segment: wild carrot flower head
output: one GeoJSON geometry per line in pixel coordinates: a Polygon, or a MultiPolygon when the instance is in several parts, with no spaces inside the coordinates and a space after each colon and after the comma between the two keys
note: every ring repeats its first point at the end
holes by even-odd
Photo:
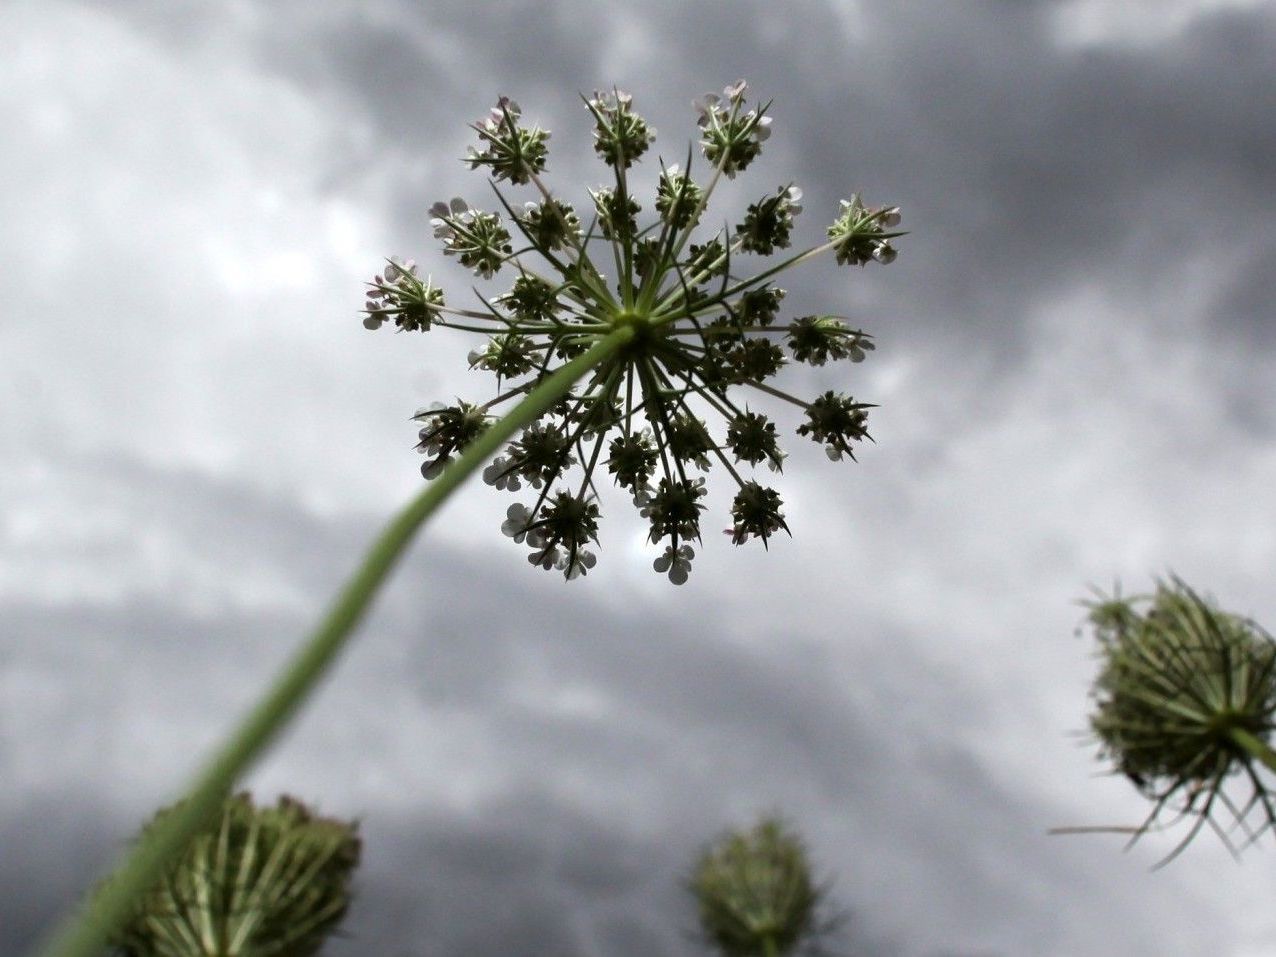
{"type": "Polygon", "coordinates": [[[1133,833],[1135,838],[1148,831],[1163,811],[1196,819],[1187,837],[1170,856],[1176,855],[1207,821],[1231,848],[1237,832],[1247,844],[1276,823],[1276,812],[1260,765],[1271,764],[1270,738],[1276,726],[1276,641],[1252,621],[1222,611],[1176,578],[1159,584],[1153,595],[1127,599],[1116,596],[1088,603],[1088,619],[1098,640],[1101,669],[1092,691],[1095,704],[1090,723],[1103,755],[1155,804],[1147,821],[1133,833]],[[1228,778],[1239,778],[1249,787],[1245,799],[1238,802],[1223,789],[1228,778]],[[1226,830],[1214,820],[1221,813],[1229,822],[1226,830]]]}
{"type": "Polygon", "coordinates": [[[854,458],[854,447],[868,437],[868,404],[840,391],[826,391],[808,402],[771,383],[787,363],[861,362],[874,347],[871,336],[838,315],[780,316],[786,292],[773,281],[781,271],[828,250],[842,264],[892,261],[899,209],[865,206],[856,195],[843,203],[822,245],[748,272],[749,259],[789,248],[803,193],[791,183],[778,186],[714,233],[700,228],[716,183],[748,169],[770,134],[769,104],[747,106],[742,81],[697,101],[701,149],[710,166],[706,183],[694,178],[690,149],[683,164],[660,164],[649,220],[630,183],[630,170],[648,154],[656,133],[634,109],[630,94],[617,90],[583,99],[593,122],[594,149],[613,174],[611,184],[588,190],[590,209],[580,211],[545,185],[549,132],[524,121],[519,105],[505,96],[472,126],[479,140],[464,162],[488,170],[497,208],[486,211],[459,197],[432,206],[434,234],[447,254],[484,279],[503,279],[504,290],[480,298],[480,308],[455,309],[413,263],[393,260],[369,285],[364,325],[373,330],[390,321],[401,331],[424,332],[442,325],[482,336],[469,356],[470,367],[496,376],[496,396],[484,402],[433,406],[417,413],[424,477],[433,478],[490,424],[498,408],[529,393],[558,369],[619,329],[629,340],[504,448],[483,473],[488,484],[527,497],[506,511],[504,534],[530,548],[529,563],[575,578],[594,566],[599,524],[598,484],[607,478],[626,492],[649,526],[649,541],[664,548],[652,565],[676,584],[686,581],[700,536],[708,471],[719,465],[737,486],[727,533],[736,545],[788,531],[781,496],[749,474],[758,464],[778,473],[785,459],[776,422],[753,402],[778,400],[797,412],[797,433],[822,445],[831,459],[854,458]],[[533,199],[515,202],[496,186],[501,182],[532,188],[533,199]]]}

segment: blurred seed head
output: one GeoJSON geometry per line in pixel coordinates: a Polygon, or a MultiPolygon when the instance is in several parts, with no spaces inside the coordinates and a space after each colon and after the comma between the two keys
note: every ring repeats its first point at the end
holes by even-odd
{"type": "MultiPolygon", "coordinates": [[[[256,807],[247,793],[228,798],[218,819],[191,841],[187,851],[152,890],[137,902],[133,918],[110,942],[125,957],[310,957],[316,953],[344,915],[350,902],[350,882],[361,852],[356,823],[315,816],[304,804],[284,795],[274,807],[256,807]]],[[[172,812],[171,808],[160,811],[155,822],[172,812]]]]}
{"type": "Polygon", "coordinates": [[[1256,755],[1269,746],[1276,712],[1276,640],[1253,621],[1221,610],[1176,577],[1158,584],[1153,595],[1124,599],[1118,594],[1087,603],[1102,666],[1092,689],[1094,705],[1089,724],[1105,758],[1155,804],[1152,813],[1133,833],[1134,840],[1156,825],[1162,814],[1196,818],[1188,836],[1169,856],[1174,857],[1207,822],[1232,849],[1252,842],[1276,822],[1276,814],[1264,775],[1269,773],[1256,755]],[[1228,794],[1224,784],[1235,778],[1247,793],[1241,801],[1228,794]]]}
{"type": "Polygon", "coordinates": [[[763,818],[753,829],[728,832],[706,849],[697,861],[688,885],[697,903],[702,936],[725,957],[775,957],[795,953],[798,947],[811,942],[833,924],[816,920],[826,890],[813,882],[807,853],[801,840],[774,817],[763,818]]]}

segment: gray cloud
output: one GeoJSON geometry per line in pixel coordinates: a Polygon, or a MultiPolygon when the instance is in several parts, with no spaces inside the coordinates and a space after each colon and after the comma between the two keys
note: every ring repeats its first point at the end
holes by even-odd
{"type": "MultiPolygon", "coordinates": [[[[0,148],[0,174],[30,187],[7,195],[0,244],[13,267],[0,276],[0,397],[15,413],[0,424],[0,679],[2,952],[19,952],[172,790],[298,639],[393,503],[415,486],[411,410],[474,384],[459,371],[465,343],[366,336],[351,316],[379,256],[399,252],[438,267],[424,212],[433,199],[483,188],[460,164],[471,122],[503,91],[552,128],[554,182],[594,185],[600,174],[577,93],[613,81],[632,90],[676,161],[694,127],[689,98],[743,75],[776,105],[776,136],[736,200],[793,176],[808,193],[801,237],[818,238],[828,211],[851,190],[902,205],[910,235],[895,266],[848,274],[812,267],[794,282],[794,310],[844,309],[880,338],[852,385],[874,402],[877,444],[848,473],[796,452],[783,487],[795,536],[765,555],[706,542],[690,586],[673,590],[651,573],[632,518],[610,509],[599,569],[571,587],[533,570],[494,529],[505,506],[490,489],[467,490],[423,537],[331,682],[250,783],[261,796],[287,790],[363,821],[368,841],[360,901],[332,954],[685,954],[694,916],[676,881],[709,836],[777,807],[805,834],[851,920],[834,950],[905,957],[988,954],[1252,955],[1271,945],[1270,881],[1202,842],[1176,869],[1147,875],[1164,842],[1122,856],[1107,840],[1046,838],[1050,825],[1136,821],[1144,808],[1118,780],[1089,780],[1093,762],[1064,733],[1081,726],[1090,662],[1070,633],[1083,584],[1173,566],[1262,620],[1270,615],[1271,526],[1272,229],[1262,199],[1272,193],[1275,19],[1269,7],[1213,6],[1148,35],[1077,42],[1059,28],[1076,3],[703,5],[380,3],[140,3],[13,5],[1,14],[0,111],[23,149],[0,148]]],[[[461,299],[471,280],[441,271],[461,299]]]]}
{"type": "MultiPolygon", "coordinates": [[[[773,96],[804,186],[828,208],[851,188],[899,201],[924,226],[907,241],[916,265],[874,280],[907,316],[896,336],[912,346],[945,334],[954,297],[969,310],[964,334],[996,326],[1009,341],[1017,336],[1006,322],[1035,296],[1097,274],[1134,292],[1202,255],[1226,272],[1231,248],[1271,247],[1271,225],[1253,198],[1271,192],[1276,132],[1256,119],[1276,109],[1276,87],[1265,64],[1276,39],[1276,18],[1265,8],[1202,12],[1168,41],[1143,49],[1064,46],[1056,35],[1056,4],[985,3],[939,18],[928,4],[853,7],[857,15],[838,21],[823,3],[801,3],[777,11],[764,4],[653,8],[638,22],[594,4],[561,4],[536,17],[521,9],[458,5],[439,16],[399,19],[364,32],[345,30],[346,19],[327,17],[314,29],[336,40],[304,75],[307,82],[334,74],[387,119],[381,125],[388,143],[403,145],[404,102],[420,103],[416,142],[449,117],[439,98],[395,89],[384,79],[428,75],[417,37],[443,34],[454,40],[489,86],[558,113],[572,108],[576,89],[589,89],[610,66],[603,51],[659,48],[666,65],[638,94],[658,112],[675,153],[688,122],[686,90],[714,89],[725,79],[747,74],[761,96],[773,96]],[[374,69],[348,70],[366,58],[354,51],[388,33],[374,69]],[[493,19],[519,23],[518,30],[493,30],[493,19]],[[803,52],[795,65],[782,53],[797,44],[803,52]],[[580,32],[598,38],[593,46],[577,42],[580,32]]],[[[452,80],[452,98],[475,88],[452,80]]],[[[1235,334],[1262,333],[1244,323],[1235,334]]]]}
{"type": "MultiPolygon", "coordinates": [[[[336,677],[253,780],[259,795],[284,789],[318,801],[326,812],[361,816],[368,845],[360,899],[335,953],[686,954],[695,916],[678,885],[698,847],[723,828],[779,807],[808,835],[821,870],[837,876],[833,902],[853,914],[843,938],[869,953],[930,953],[961,940],[967,953],[1076,952],[1167,953],[1156,929],[1166,907],[1200,910],[1198,927],[1217,921],[1178,887],[1147,888],[1094,870],[1090,849],[1044,838],[1066,809],[1008,791],[961,740],[963,723],[983,720],[973,690],[923,662],[919,637],[865,621],[865,641],[843,662],[826,643],[798,629],[751,649],[731,638],[730,617],[711,595],[693,593],[667,608],[605,609],[588,590],[565,599],[560,582],[497,571],[488,559],[431,543],[428,533],[336,677]],[[904,914],[878,913],[873,905],[899,898],[904,914]],[[711,614],[694,626],[683,611],[699,605],[711,614]]],[[[10,686],[11,713],[40,736],[4,750],[6,777],[25,801],[6,812],[13,856],[36,873],[10,901],[17,915],[5,949],[23,949],[51,913],[160,801],[230,715],[237,712],[307,623],[292,601],[235,615],[233,585],[215,617],[185,606],[183,554],[226,568],[251,559],[282,595],[318,599],[343,574],[367,520],[325,520],[244,490],[122,462],[95,462],[97,496],[131,501],[128,529],[157,521],[176,542],[171,594],[153,594],[142,581],[115,601],[5,604],[4,658],[23,663],[10,686]]],[[[124,539],[104,548],[94,562],[125,567],[136,544],[124,539]]],[[[68,458],[58,470],[84,477],[86,463],[68,458]]],[[[1178,928],[1183,954],[1198,946],[1178,928]]]]}

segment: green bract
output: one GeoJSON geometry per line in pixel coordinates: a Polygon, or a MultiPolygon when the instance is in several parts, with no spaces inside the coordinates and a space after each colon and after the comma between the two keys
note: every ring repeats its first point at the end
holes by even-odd
{"type": "Polygon", "coordinates": [[[624,92],[598,93],[584,102],[594,121],[594,149],[613,171],[614,184],[588,190],[591,208],[587,227],[574,208],[544,185],[549,131],[523,125],[520,107],[507,97],[472,127],[480,138],[465,162],[488,169],[501,209],[486,212],[459,198],[432,206],[434,233],[449,254],[482,277],[509,276],[507,290],[481,298],[481,309],[450,309],[440,289],[418,277],[415,264],[394,260],[370,285],[364,325],[374,329],[391,319],[404,332],[443,326],[480,334],[486,341],[470,353],[470,366],[496,375],[498,395],[485,403],[436,406],[418,413],[424,476],[432,479],[490,424],[498,407],[527,395],[564,364],[621,329],[628,338],[501,452],[484,473],[488,483],[516,493],[527,483],[538,494],[506,512],[505,534],[530,547],[529,562],[574,578],[594,566],[598,515],[596,478],[608,475],[628,493],[649,523],[649,540],[666,546],[653,565],[676,583],[685,582],[700,534],[706,472],[719,463],[737,487],[727,534],[738,544],[787,530],[780,495],[741,472],[764,462],[775,472],[784,460],[775,424],[748,400],[775,397],[799,409],[798,433],[822,444],[831,458],[853,457],[853,446],[868,436],[866,403],[832,390],[805,402],[769,384],[789,359],[816,366],[841,359],[859,363],[874,346],[869,336],[833,314],[776,320],[785,291],[772,284],[776,274],[820,252],[833,251],[839,262],[891,261],[898,208],[864,206],[857,196],[844,202],[824,244],[747,274],[749,261],[789,247],[802,190],[783,184],[749,206],[735,227],[694,236],[719,178],[746,170],[771,132],[765,105],[747,109],[743,80],[698,102],[702,151],[712,166],[705,186],[693,180],[689,150],[685,168],[661,163],[653,202],[655,219],[644,226],[628,173],[656,137],[624,92]],[[496,186],[498,181],[530,185],[539,196],[516,207],[496,186]]]}
{"type": "MultiPolygon", "coordinates": [[[[283,796],[276,807],[255,808],[247,794],[228,799],[218,820],[191,840],[184,854],[153,889],[135,903],[133,916],[111,942],[127,957],[312,957],[343,917],[350,901],[350,879],[359,859],[360,843],[354,824],[316,817],[301,803],[283,796]]],[[[170,812],[161,811],[157,822],[170,812]]]]}
{"type": "MultiPolygon", "coordinates": [[[[1276,726],[1276,641],[1253,621],[1221,611],[1178,579],[1159,583],[1154,595],[1126,600],[1116,596],[1089,603],[1089,621],[1098,639],[1101,668],[1092,692],[1096,704],[1089,723],[1105,757],[1155,804],[1152,814],[1134,836],[1145,833],[1163,810],[1197,818],[1181,849],[1212,816],[1223,813],[1249,841],[1276,824],[1276,814],[1261,766],[1276,770],[1276,759],[1268,743],[1276,726]],[[1248,796],[1238,803],[1223,790],[1227,779],[1239,776],[1248,786],[1248,796]],[[1260,826],[1252,827],[1251,815],[1261,816],[1260,826]]],[[[1231,844],[1223,828],[1213,828],[1231,844]]]]}

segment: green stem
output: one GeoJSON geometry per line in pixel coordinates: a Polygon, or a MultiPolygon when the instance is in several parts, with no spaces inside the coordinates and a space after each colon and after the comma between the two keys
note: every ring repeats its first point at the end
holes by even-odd
{"type": "Polygon", "coordinates": [[[150,889],[203,825],[220,809],[222,802],[235,783],[289,721],[334,662],[382,584],[418,530],[462,482],[497,451],[517,431],[544,413],[585,373],[606,360],[634,336],[633,327],[621,327],[597,342],[590,350],[558,369],[501,419],[496,421],[389,523],[314,632],[193,783],[188,796],[172,811],[158,821],[81,913],[65,919],[38,957],[95,957],[110,934],[126,920],[136,899],[150,889]]]}
{"type": "Polygon", "coordinates": [[[1251,756],[1260,761],[1272,771],[1276,771],[1276,752],[1255,735],[1243,729],[1234,727],[1229,730],[1229,735],[1234,743],[1240,747],[1251,756]]]}

